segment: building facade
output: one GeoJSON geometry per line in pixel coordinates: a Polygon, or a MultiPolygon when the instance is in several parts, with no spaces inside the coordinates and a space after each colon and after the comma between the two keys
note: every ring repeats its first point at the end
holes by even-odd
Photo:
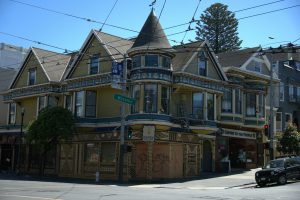
{"type": "MultiPolygon", "coordinates": [[[[125,154],[123,172],[125,180],[157,180],[200,176],[202,171],[216,171],[222,168],[220,161],[227,156],[233,158],[240,149],[233,149],[233,145],[240,146],[246,153],[243,164],[236,163],[235,167],[251,168],[261,165],[259,154],[264,152],[256,147],[262,144],[262,126],[265,122],[265,99],[267,82],[264,78],[239,69],[229,69],[225,72],[206,40],[177,46],[171,46],[155,14],[151,11],[137,38],[133,40],[129,40],[94,30],[91,31],[78,53],[71,55],[64,55],[35,48],[31,49],[16,78],[4,98],[10,110],[16,117],[15,124],[20,124],[20,111],[25,108],[24,125],[38,117],[38,111],[46,106],[62,106],[73,112],[76,119],[76,131],[72,140],[57,145],[47,158],[45,173],[68,177],[94,178],[96,172],[100,172],[100,179],[109,179],[114,180],[118,179],[120,151],[121,102],[115,100],[114,96],[123,94],[112,78],[112,64],[127,65],[126,84],[126,96],[135,99],[135,105],[126,105],[125,130],[125,144],[130,147],[125,154]],[[238,134],[242,137],[230,137],[238,134]],[[259,113],[254,112],[259,107],[259,113]],[[228,141],[232,147],[227,146],[228,141]]],[[[28,173],[36,173],[37,168],[36,152],[31,146],[22,151],[22,169],[28,173]]]]}

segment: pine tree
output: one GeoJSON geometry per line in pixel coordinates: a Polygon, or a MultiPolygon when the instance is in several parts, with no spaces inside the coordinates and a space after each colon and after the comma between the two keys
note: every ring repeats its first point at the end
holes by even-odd
{"type": "Polygon", "coordinates": [[[201,14],[200,20],[197,24],[196,29],[196,40],[203,40],[207,39],[215,53],[217,53],[229,51],[239,49],[242,42],[243,41],[239,40],[237,29],[238,29],[238,22],[233,12],[227,10],[228,6],[220,3],[215,3],[205,10],[203,14],[201,14]]]}

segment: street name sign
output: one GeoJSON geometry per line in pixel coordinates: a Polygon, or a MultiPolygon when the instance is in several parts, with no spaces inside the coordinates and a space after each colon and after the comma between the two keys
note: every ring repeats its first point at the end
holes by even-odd
{"type": "Polygon", "coordinates": [[[126,103],[132,105],[134,105],[136,102],[136,100],[132,98],[127,97],[119,94],[114,94],[114,96],[113,96],[115,100],[126,103]]]}

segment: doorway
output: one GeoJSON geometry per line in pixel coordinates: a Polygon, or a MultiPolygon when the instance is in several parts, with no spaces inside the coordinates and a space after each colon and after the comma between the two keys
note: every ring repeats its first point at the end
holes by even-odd
{"type": "Polygon", "coordinates": [[[203,159],[202,166],[203,166],[202,168],[204,172],[212,172],[212,149],[210,141],[206,140],[205,140],[203,144],[203,159]]]}

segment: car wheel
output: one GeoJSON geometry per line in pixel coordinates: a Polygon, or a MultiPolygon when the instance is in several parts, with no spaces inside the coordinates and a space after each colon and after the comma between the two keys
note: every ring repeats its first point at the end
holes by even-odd
{"type": "Polygon", "coordinates": [[[278,179],[278,184],[282,185],[286,183],[287,181],[286,176],[284,175],[280,175],[278,179]]]}
{"type": "Polygon", "coordinates": [[[258,186],[262,187],[266,186],[266,183],[258,183],[258,186]]]}

